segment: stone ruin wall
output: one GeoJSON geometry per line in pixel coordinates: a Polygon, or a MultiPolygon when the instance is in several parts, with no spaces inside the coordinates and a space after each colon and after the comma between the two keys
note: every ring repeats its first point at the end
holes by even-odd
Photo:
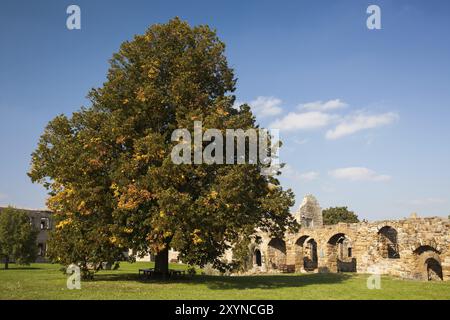
{"type": "Polygon", "coordinates": [[[295,266],[295,272],[329,272],[352,271],[360,273],[367,273],[384,274],[409,279],[432,280],[450,280],[450,220],[438,217],[426,218],[413,217],[408,219],[353,223],[340,223],[336,225],[301,228],[298,233],[285,235],[284,239],[272,239],[269,235],[260,233],[261,243],[251,245],[251,252],[253,259],[253,267],[249,273],[281,272],[284,266],[295,266]],[[260,256],[257,262],[255,252],[260,256]]]}
{"type": "MultiPolygon", "coordinates": [[[[296,234],[285,234],[284,239],[274,239],[268,234],[259,232],[259,236],[261,240],[257,243],[252,243],[249,249],[253,266],[245,273],[255,274],[262,273],[281,273],[283,265],[293,267],[295,272],[299,273],[310,272],[325,273],[330,272],[353,272],[371,274],[383,274],[408,279],[429,280],[430,274],[427,262],[431,259],[437,263],[441,273],[440,277],[431,273],[432,280],[439,280],[450,281],[450,220],[438,217],[424,218],[413,217],[401,220],[389,220],[373,222],[348,223],[326,226],[322,226],[322,210],[317,201],[312,195],[307,195],[295,217],[303,226],[296,234]],[[304,227],[305,218],[312,222],[311,227],[304,227]],[[351,256],[348,256],[350,248],[351,256]]],[[[224,259],[232,262],[233,254],[231,249],[224,254],[224,259]]],[[[178,259],[178,252],[171,250],[170,256],[172,263],[178,259]]],[[[149,257],[143,258],[148,261],[149,257]]]]}

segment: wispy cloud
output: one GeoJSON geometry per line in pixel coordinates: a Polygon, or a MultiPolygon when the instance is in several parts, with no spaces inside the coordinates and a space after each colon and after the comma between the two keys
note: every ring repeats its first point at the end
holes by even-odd
{"type": "Polygon", "coordinates": [[[314,171],[308,171],[310,172],[301,173],[298,175],[298,179],[300,180],[307,181],[312,181],[318,179],[319,175],[319,173],[314,171]]]}
{"type": "Polygon", "coordinates": [[[322,185],[322,189],[324,192],[331,193],[336,191],[335,187],[334,187],[330,184],[328,183],[326,183],[322,185]]]}
{"type": "Polygon", "coordinates": [[[320,174],[318,172],[314,171],[303,172],[299,172],[289,165],[286,165],[282,170],[283,173],[287,178],[292,179],[298,181],[302,181],[306,182],[316,180],[318,179],[320,174]]]}
{"type": "Polygon", "coordinates": [[[348,104],[344,102],[339,99],[333,99],[335,100],[330,100],[325,102],[321,101],[309,102],[310,103],[300,104],[298,109],[302,109],[312,111],[319,111],[324,112],[331,111],[344,108],[348,106],[348,104]]]}
{"type": "Polygon", "coordinates": [[[282,112],[281,103],[282,105],[282,100],[275,97],[259,96],[254,100],[248,103],[250,105],[253,112],[257,117],[265,117],[276,116],[282,112]]]}
{"type": "Polygon", "coordinates": [[[328,126],[335,117],[326,113],[314,111],[301,113],[291,112],[286,115],[286,116],[271,123],[270,126],[272,128],[280,129],[288,131],[301,130],[305,130],[321,128],[328,126]]]}
{"type": "Polygon", "coordinates": [[[306,144],[309,140],[306,138],[301,139],[295,138],[294,137],[293,141],[295,144],[300,145],[306,144]]]}
{"type": "Polygon", "coordinates": [[[416,206],[435,205],[439,204],[443,204],[447,202],[447,200],[442,198],[431,197],[427,197],[429,198],[415,199],[407,202],[407,204],[408,204],[416,206]]]}
{"type": "MultiPolygon", "coordinates": [[[[363,111],[358,111],[346,115],[339,111],[350,106],[341,99],[333,99],[325,101],[320,100],[301,104],[297,107],[298,111],[294,111],[277,118],[270,123],[269,127],[286,131],[290,131],[320,129],[325,129],[325,138],[329,140],[336,140],[359,132],[365,130],[372,129],[388,125],[393,123],[399,119],[399,115],[394,112],[389,112],[378,114],[373,114],[363,111]]],[[[283,111],[281,99],[271,96],[259,96],[249,103],[254,114],[260,118],[268,118],[280,115],[283,111]]]]}
{"type": "Polygon", "coordinates": [[[327,139],[333,140],[337,139],[353,134],[362,130],[375,128],[378,127],[388,125],[394,122],[399,118],[398,114],[391,112],[375,115],[370,115],[359,113],[343,118],[341,122],[333,129],[327,131],[326,136],[327,139]]]}
{"type": "Polygon", "coordinates": [[[372,170],[364,167],[349,167],[345,168],[341,168],[333,170],[329,172],[330,176],[335,177],[333,178],[352,181],[374,181],[378,182],[383,181],[388,181],[392,178],[389,175],[379,174],[372,170]]]}

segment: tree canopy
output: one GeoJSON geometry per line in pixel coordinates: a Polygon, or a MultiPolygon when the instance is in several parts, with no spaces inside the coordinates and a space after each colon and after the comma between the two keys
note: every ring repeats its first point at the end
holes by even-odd
{"type": "MultiPolygon", "coordinates": [[[[176,128],[188,128],[192,133],[194,120],[202,121],[204,128],[215,128],[225,132],[226,128],[246,129],[258,127],[248,105],[234,107],[235,97],[231,94],[235,89],[236,80],[224,54],[225,46],[208,26],[191,27],[176,17],[167,23],[153,25],[143,34],[123,43],[111,60],[106,82],[89,93],[92,106],[82,108],[70,117],[59,115],[48,124],[32,157],[32,166],[29,174],[33,182],[42,183],[49,191],[48,207],[54,212],[57,223],[50,242],[50,256],[64,264],[77,263],[84,266],[88,263],[117,260],[124,249],[132,249],[134,254],[153,253],[167,261],[167,248],[173,248],[179,251],[183,262],[202,266],[209,263],[222,270],[229,266],[220,259],[226,249],[250,240],[258,229],[280,235],[288,228],[295,228],[296,224],[289,211],[294,201],[291,190],[283,190],[275,177],[261,176],[262,164],[224,165],[220,164],[174,165],[170,156],[172,147],[171,134],[176,128]]],[[[156,269],[167,270],[167,266],[161,266],[156,269]]]]}
{"type": "Polygon", "coordinates": [[[323,210],[323,223],[326,225],[332,225],[336,224],[340,222],[351,223],[355,223],[359,222],[358,216],[352,211],[349,211],[347,207],[330,207],[330,208],[323,210]]]}
{"type": "Polygon", "coordinates": [[[0,215],[0,257],[5,261],[5,269],[8,269],[8,265],[11,260],[18,264],[28,264],[35,261],[37,254],[37,249],[36,240],[38,231],[34,229],[26,212],[22,210],[9,207],[1,210],[0,215]]]}

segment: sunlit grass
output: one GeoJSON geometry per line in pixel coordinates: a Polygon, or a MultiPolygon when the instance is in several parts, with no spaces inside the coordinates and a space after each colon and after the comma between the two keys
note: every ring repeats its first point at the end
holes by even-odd
{"type": "MultiPolygon", "coordinates": [[[[139,262],[134,264],[126,263],[121,263],[120,269],[115,271],[102,271],[96,274],[94,281],[82,282],[80,290],[69,290],[66,285],[67,277],[59,270],[61,266],[52,264],[33,264],[28,267],[23,267],[12,265],[10,270],[0,270],[0,299],[346,299],[450,299],[450,282],[425,282],[405,280],[382,276],[381,289],[369,290],[366,285],[368,276],[359,274],[295,274],[273,275],[243,276],[211,276],[199,275],[165,281],[156,280],[142,281],[138,276],[138,269],[150,267],[150,263],[139,262]]],[[[169,267],[173,269],[186,268],[184,265],[173,264],[169,267]]]]}

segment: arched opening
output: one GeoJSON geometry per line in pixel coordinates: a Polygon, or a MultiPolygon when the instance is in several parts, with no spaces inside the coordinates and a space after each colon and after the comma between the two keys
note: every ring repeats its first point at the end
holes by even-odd
{"type": "Polygon", "coordinates": [[[307,239],[311,236],[308,235],[304,235],[297,239],[296,244],[298,246],[302,247],[306,240],[307,239]]]}
{"type": "Polygon", "coordinates": [[[415,276],[419,279],[431,281],[436,280],[443,280],[443,274],[439,250],[432,246],[428,245],[421,245],[413,251],[417,258],[417,268],[415,271],[415,276]]]}
{"type": "Polygon", "coordinates": [[[440,252],[435,248],[431,246],[427,245],[423,245],[418,247],[414,250],[414,252],[415,254],[420,255],[426,252],[433,252],[437,254],[440,254],[440,252]]]}
{"type": "Polygon", "coordinates": [[[339,233],[332,236],[329,240],[327,244],[328,257],[328,261],[327,266],[330,271],[335,272],[356,272],[356,258],[353,258],[352,244],[349,238],[343,233],[339,233]]]}
{"type": "Polygon", "coordinates": [[[267,253],[268,253],[267,259],[269,268],[274,269],[279,269],[280,267],[281,266],[286,264],[286,246],[285,242],[281,239],[277,238],[275,238],[270,241],[268,245],[268,249],[267,253]]]}
{"type": "Polygon", "coordinates": [[[299,237],[296,242],[295,245],[295,270],[298,271],[302,270],[304,262],[303,263],[304,254],[304,250],[303,246],[305,242],[309,237],[308,235],[304,235],[300,237],[299,237]]]}
{"type": "Polygon", "coordinates": [[[380,254],[383,258],[396,259],[400,258],[399,248],[398,244],[397,235],[397,230],[389,226],[383,226],[378,232],[378,250],[380,254]]]}
{"type": "Polygon", "coordinates": [[[259,267],[263,266],[262,265],[262,258],[261,251],[259,249],[255,249],[254,254],[254,264],[255,264],[259,267]]]}
{"type": "Polygon", "coordinates": [[[427,273],[427,280],[430,281],[434,281],[439,280],[437,281],[443,280],[442,266],[441,265],[437,260],[433,258],[428,258],[425,262],[427,273]]]}
{"type": "Polygon", "coordinates": [[[311,238],[306,242],[303,260],[303,264],[304,270],[308,271],[312,271],[316,269],[317,269],[318,265],[317,246],[317,242],[313,239],[311,238]]]}

